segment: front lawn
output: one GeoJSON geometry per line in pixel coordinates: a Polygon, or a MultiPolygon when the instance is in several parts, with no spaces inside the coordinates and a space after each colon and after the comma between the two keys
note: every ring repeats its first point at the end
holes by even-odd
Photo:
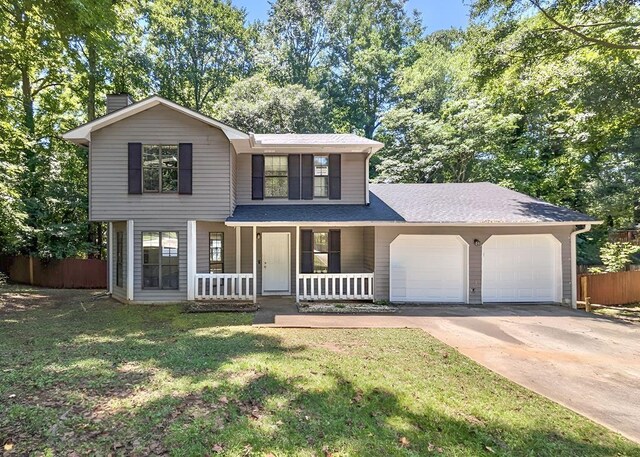
{"type": "Polygon", "coordinates": [[[350,330],[260,329],[250,327],[252,314],[182,314],[178,306],[125,306],[105,298],[91,302],[68,301],[54,306],[0,311],[0,443],[8,454],[93,455],[300,455],[304,456],[475,455],[640,455],[639,447],[600,426],[494,374],[418,330],[350,330]]]}

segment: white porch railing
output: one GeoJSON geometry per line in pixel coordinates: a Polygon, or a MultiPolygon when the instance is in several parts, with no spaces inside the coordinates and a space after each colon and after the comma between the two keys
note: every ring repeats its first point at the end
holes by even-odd
{"type": "Polygon", "coordinates": [[[342,273],[338,274],[299,274],[299,300],[372,300],[374,295],[374,273],[342,273]]]}
{"type": "Polygon", "coordinates": [[[252,273],[223,273],[219,274],[195,274],[195,300],[214,300],[218,299],[225,300],[231,299],[236,300],[247,300],[253,298],[253,292],[254,282],[252,273]]]}

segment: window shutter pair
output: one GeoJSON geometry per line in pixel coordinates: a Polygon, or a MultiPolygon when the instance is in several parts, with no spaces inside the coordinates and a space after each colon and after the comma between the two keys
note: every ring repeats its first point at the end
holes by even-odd
{"type": "MultiPolygon", "coordinates": [[[[128,143],[128,194],[142,194],[142,143],[128,143]]],[[[178,194],[192,194],[192,143],[180,143],[178,149],[178,194]]]]}
{"type": "MultiPolygon", "coordinates": [[[[341,234],[340,230],[329,230],[328,235],[329,248],[328,259],[329,263],[328,268],[329,273],[341,273],[341,234]]],[[[301,230],[300,233],[301,237],[300,241],[301,245],[301,273],[313,273],[313,256],[314,252],[313,239],[313,230],[301,230]]]]}
{"type": "MultiPolygon", "coordinates": [[[[314,188],[314,159],[313,154],[288,154],[288,198],[291,200],[313,200],[314,188]]],[[[341,154],[329,154],[329,199],[341,199],[341,154]]],[[[264,155],[252,155],[252,200],[264,200],[264,155]]]]}

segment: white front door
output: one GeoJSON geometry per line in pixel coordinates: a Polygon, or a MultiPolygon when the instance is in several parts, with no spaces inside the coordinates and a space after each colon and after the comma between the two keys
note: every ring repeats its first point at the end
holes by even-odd
{"type": "Polygon", "coordinates": [[[290,287],[291,271],[290,264],[291,260],[290,249],[290,233],[268,232],[261,234],[262,240],[262,294],[290,294],[290,287]]]}

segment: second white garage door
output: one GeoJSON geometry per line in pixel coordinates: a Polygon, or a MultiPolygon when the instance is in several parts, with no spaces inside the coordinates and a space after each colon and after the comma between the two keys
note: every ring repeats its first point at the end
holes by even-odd
{"type": "Polygon", "coordinates": [[[492,236],[483,244],[482,281],[482,302],[561,302],[561,244],[555,237],[549,234],[540,235],[508,235],[492,236]]]}
{"type": "Polygon", "coordinates": [[[466,293],[468,247],[463,239],[458,236],[446,235],[400,235],[390,244],[390,299],[394,302],[453,303],[463,303],[467,302],[466,293]]]}

